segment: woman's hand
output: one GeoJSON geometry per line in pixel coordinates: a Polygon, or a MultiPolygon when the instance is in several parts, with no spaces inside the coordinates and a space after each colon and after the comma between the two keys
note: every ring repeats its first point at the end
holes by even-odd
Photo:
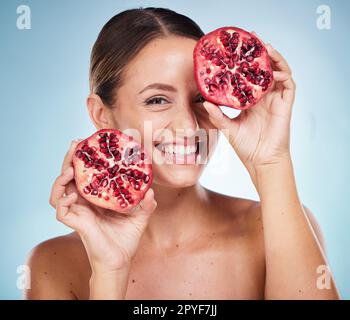
{"type": "Polygon", "coordinates": [[[289,156],[289,140],[291,113],[295,94],[295,85],[291,75],[291,71],[285,59],[270,45],[266,45],[271,61],[273,69],[274,82],[268,93],[254,107],[242,111],[237,118],[231,119],[222,113],[222,111],[215,105],[208,102],[203,103],[205,108],[209,114],[209,119],[217,128],[221,129],[250,173],[254,181],[255,171],[261,166],[277,163],[289,156]]]}
{"type": "Polygon", "coordinates": [[[129,269],[131,260],[137,249],[140,238],[146,226],[151,213],[155,210],[156,206],[152,189],[148,190],[145,197],[134,211],[128,214],[123,214],[99,208],[92,205],[80,196],[75,186],[72,162],[72,157],[78,142],[73,142],[68,152],[65,157],[62,168],[62,173],[56,180],[53,186],[50,199],[50,203],[56,210],[57,219],[64,224],[78,232],[87,252],[92,270],[93,275],[108,275],[119,274],[129,269]]]}
{"type": "Polygon", "coordinates": [[[265,299],[340,299],[333,278],[330,278],[332,285],[329,290],[320,290],[317,286],[317,275],[316,271],[319,266],[327,266],[327,262],[307,216],[298,195],[289,150],[289,140],[291,113],[295,94],[295,85],[291,75],[291,70],[283,57],[268,44],[267,49],[270,56],[274,72],[274,83],[270,90],[260,102],[250,109],[242,111],[237,118],[231,119],[225,116],[218,107],[207,102],[203,103],[209,115],[209,119],[217,128],[221,129],[248,170],[255,186],[259,194],[265,246],[266,277],[265,286],[265,299]]]}

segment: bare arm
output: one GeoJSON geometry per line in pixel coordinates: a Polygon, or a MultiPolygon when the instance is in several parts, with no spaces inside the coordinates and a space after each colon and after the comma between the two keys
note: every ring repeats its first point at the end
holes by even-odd
{"type": "Polygon", "coordinates": [[[329,275],[331,285],[329,289],[319,289],[316,283],[320,274],[316,272],[319,266],[327,266],[327,262],[319,241],[316,236],[315,231],[298,197],[289,147],[290,135],[290,125],[295,93],[295,84],[292,78],[291,70],[286,61],[279,52],[267,44],[267,48],[273,68],[274,83],[268,93],[253,108],[242,111],[237,118],[231,119],[224,115],[218,107],[208,102],[203,104],[209,115],[209,119],[217,128],[221,129],[243,163],[247,169],[260,196],[264,230],[266,262],[266,282],[265,295],[267,299],[338,299],[339,295],[330,272],[329,275]]]}
{"type": "Polygon", "coordinates": [[[318,266],[328,266],[321,243],[316,234],[318,230],[313,226],[298,197],[293,172],[292,164],[289,158],[285,161],[271,166],[262,167],[257,173],[257,188],[260,196],[264,229],[266,264],[266,280],[265,295],[266,299],[338,299],[339,296],[332,277],[329,273],[331,285],[329,289],[317,288],[317,280],[320,275],[317,271],[318,266]]]}

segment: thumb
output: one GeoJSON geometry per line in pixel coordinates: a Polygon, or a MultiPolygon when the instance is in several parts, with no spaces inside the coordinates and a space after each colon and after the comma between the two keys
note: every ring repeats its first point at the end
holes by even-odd
{"type": "Polygon", "coordinates": [[[235,135],[238,129],[238,124],[236,120],[237,119],[231,119],[223,113],[219,107],[219,106],[213,104],[209,102],[205,101],[203,104],[204,107],[208,113],[210,122],[217,128],[222,131],[227,138],[231,135],[235,135]]]}
{"type": "Polygon", "coordinates": [[[79,227],[79,219],[78,215],[74,212],[73,213],[72,208],[77,201],[78,197],[77,193],[72,193],[68,195],[59,199],[58,200],[56,206],[56,219],[64,224],[69,227],[77,231],[78,231],[79,227]]]}
{"type": "Polygon", "coordinates": [[[151,214],[153,213],[157,206],[157,203],[154,198],[154,193],[153,189],[150,188],[146,193],[144,197],[136,207],[132,209],[132,210],[129,214],[130,218],[135,218],[144,223],[148,223],[147,222],[151,214]]]}
{"type": "Polygon", "coordinates": [[[146,193],[144,199],[140,202],[139,207],[140,212],[147,215],[151,214],[155,209],[157,205],[157,203],[154,198],[154,193],[153,189],[149,189],[146,193]]]}

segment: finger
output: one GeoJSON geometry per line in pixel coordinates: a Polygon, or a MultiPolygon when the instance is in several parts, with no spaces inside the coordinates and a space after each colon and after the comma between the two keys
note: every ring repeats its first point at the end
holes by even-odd
{"type": "Polygon", "coordinates": [[[277,69],[277,71],[282,71],[291,74],[292,72],[287,62],[281,54],[269,44],[266,44],[266,48],[271,59],[277,69]]]}
{"type": "Polygon", "coordinates": [[[76,217],[73,217],[74,213],[70,211],[70,207],[77,201],[78,196],[75,192],[65,197],[61,197],[57,202],[56,213],[56,218],[57,220],[74,229],[77,227],[77,221],[76,217]]]}
{"type": "Polygon", "coordinates": [[[144,198],[139,204],[139,206],[140,210],[146,213],[152,213],[155,209],[157,205],[157,203],[154,198],[154,193],[153,189],[149,189],[146,193],[144,198]]]}
{"type": "Polygon", "coordinates": [[[94,213],[85,206],[77,204],[78,194],[74,193],[66,197],[59,199],[58,203],[58,207],[56,212],[56,216],[57,220],[61,222],[67,226],[73,229],[81,234],[85,234],[87,231],[91,230],[91,226],[94,221],[94,213]]]}
{"type": "Polygon", "coordinates": [[[69,167],[65,169],[65,170],[56,180],[54,183],[52,188],[49,203],[55,208],[56,208],[57,200],[62,197],[65,193],[67,185],[71,182],[74,177],[74,172],[73,167],[69,167]]]}
{"type": "Polygon", "coordinates": [[[226,129],[230,126],[231,122],[231,119],[224,114],[219,107],[207,101],[203,102],[203,106],[208,113],[209,117],[209,119],[212,123],[213,125],[219,129],[226,129]]]}
{"type": "Polygon", "coordinates": [[[294,81],[291,76],[287,79],[288,80],[283,81],[283,86],[282,99],[286,102],[291,105],[294,101],[295,96],[295,92],[296,86],[294,81]]]}
{"type": "Polygon", "coordinates": [[[282,82],[288,80],[290,78],[290,74],[286,72],[278,71],[273,71],[273,76],[275,81],[279,82],[282,81],[282,82]]]}
{"type": "Polygon", "coordinates": [[[82,140],[78,140],[76,141],[72,141],[72,142],[69,149],[64,158],[62,166],[61,172],[65,171],[66,168],[70,166],[71,166],[73,155],[77,146],[80,142],[82,140]]]}
{"type": "Polygon", "coordinates": [[[239,126],[239,116],[233,119],[231,119],[223,113],[219,107],[207,101],[203,103],[204,108],[205,108],[209,115],[209,119],[213,125],[217,128],[222,131],[226,138],[230,140],[230,135],[235,136],[238,130],[239,126]]]}
{"type": "Polygon", "coordinates": [[[294,99],[295,93],[295,83],[290,74],[285,72],[275,71],[273,73],[275,81],[279,82],[282,86],[281,91],[281,97],[284,101],[288,103],[292,103],[294,99]]]}

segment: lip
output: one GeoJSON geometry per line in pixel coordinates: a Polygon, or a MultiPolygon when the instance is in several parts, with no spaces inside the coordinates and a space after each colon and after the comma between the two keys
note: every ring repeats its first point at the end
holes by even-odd
{"type": "Polygon", "coordinates": [[[155,144],[155,148],[161,153],[165,160],[165,163],[170,164],[181,164],[179,165],[188,164],[196,164],[196,161],[199,155],[200,143],[199,141],[194,144],[183,143],[183,141],[180,143],[165,143],[159,143],[155,144]],[[196,152],[186,153],[173,153],[176,148],[176,147],[180,147],[188,148],[186,147],[194,148],[196,152]],[[167,147],[172,146],[173,150],[173,152],[171,153],[165,151],[167,147]]]}
{"type": "Polygon", "coordinates": [[[156,143],[155,146],[159,151],[163,151],[168,148],[171,147],[175,150],[178,148],[182,148],[182,147],[186,149],[187,148],[195,148],[196,152],[197,150],[198,152],[199,142],[194,143],[190,144],[181,142],[181,143],[172,142],[174,143],[168,143],[164,142],[166,143],[156,143]]]}
{"type": "Polygon", "coordinates": [[[195,143],[189,143],[189,141],[187,140],[184,141],[178,141],[172,142],[166,143],[168,142],[159,143],[155,143],[155,147],[157,147],[158,148],[159,146],[162,147],[173,145],[174,146],[182,146],[186,147],[188,146],[192,147],[193,146],[197,146],[198,142],[197,140],[195,143]]]}

